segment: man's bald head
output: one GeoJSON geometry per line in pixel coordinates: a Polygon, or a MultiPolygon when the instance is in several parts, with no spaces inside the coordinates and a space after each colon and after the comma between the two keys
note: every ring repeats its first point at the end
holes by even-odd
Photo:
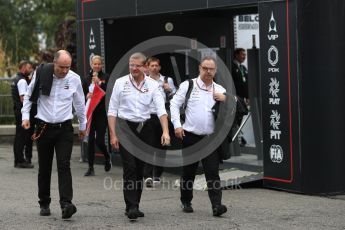
{"type": "Polygon", "coordinates": [[[70,53],[68,51],[64,50],[60,50],[55,53],[53,62],[54,64],[54,74],[59,78],[64,78],[67,74],[70,69],[72,61],[72,57],[70,53]]]}
{"type": "Polygon", "coordinates": [[[72,60],[72,57],[70,53],[66,50],[61,50],[57,51],[54,55],[54,57],[53,62],[57,61],[59,58],[68,58],[72,60]]]}

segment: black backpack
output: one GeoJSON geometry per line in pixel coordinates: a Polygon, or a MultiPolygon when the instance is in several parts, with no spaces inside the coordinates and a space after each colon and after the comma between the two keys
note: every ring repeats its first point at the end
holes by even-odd
{"type": "MultiPolygon", "coordinates": [[[[216,150],[219,155],[221,161],[222,160],[226,160],[230,158],[231,156],[230,151],[230,147],[229,145],[231,141],[231,130],[230,130],[222,142],[216,150]]],[[[189,79],[188,82],[189,82],[188,89],[186,93],[185,100],[184,104],[183,104],[181,109],[180,114],[181,121],[185,122],[185,112],[187,105],[189,99],[194,85],[194,83],[192,79],[189,79]]],[[[215,121],[217,118],[217,116],[219,111],[219,107],[221,106],[219,101],[218,100],[212,108],[212,110],[214,117],[215,121]]]]}

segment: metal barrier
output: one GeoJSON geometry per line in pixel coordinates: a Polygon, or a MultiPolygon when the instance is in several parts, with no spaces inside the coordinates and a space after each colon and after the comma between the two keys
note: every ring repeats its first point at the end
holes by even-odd
{"type": "Polygon", "coordinates": [[[1,123],[0,124],[13,124],[14,120],[13,101],[12,102],[11,89],[11,85],[13,78],[4,78],[0,77],[0,119],[1,123]]]}
{"type": "MultiPolygon", "coordinates": [[[[13,106],[13,102],[11,92],[11,85],[14,78],[8,78],[0,77],[0,125],[4,125],[15,124],[14,111],[13,106]]],[[[77,120],[75,113],[73,123],[76,124],[78,123],[77,120]]]]}

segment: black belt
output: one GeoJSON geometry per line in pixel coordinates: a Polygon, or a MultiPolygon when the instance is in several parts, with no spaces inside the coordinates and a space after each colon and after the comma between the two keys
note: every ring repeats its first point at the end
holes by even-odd
{"type": "Polygon", "coordinates": [[[153,118],[158,118],[158,115],[156,114],[150,114],[150,117],[153,118]]]}
{"type": "Polygon", "coordinates": [[[69,126],[72,125],[72,120],[67,120],[63,122],[57,123],[49,123],[42,120],[38,119],[38,124],[43,125],[45,125],[50,128],[60,128],[65,126],[69,126]]]}
{"type": "Polygon", "coordinates": [[[199,135],[188,131],[184,130],[185,134],[189,134],[188,135],[200,138],[203,138],[210,135],[199,135]]]}

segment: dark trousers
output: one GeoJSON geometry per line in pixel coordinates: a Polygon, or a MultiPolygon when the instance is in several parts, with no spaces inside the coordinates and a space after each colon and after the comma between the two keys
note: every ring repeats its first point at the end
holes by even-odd
{"type": "MultiPolygon", "coordinates": [[[[122,161],[123,169],[123,189],[124,199],[126,204],[126,208],[127,212],[130,208],[139,208],[140,201],[143,187],[143,172],[144,162],[136,157],[120,144],[120,152],[122,161]]],[[[137,137],[146,142],[147,133],[145,130],[146,123],[139,133],[138,130],[139,123],[132,122],[128,121],[125,121],[128,125],[132,133],[134,133],[137,137]]]]}
{"type": "MultiPolygon", "coordinates": [[[[219,156],[217,152],[214,152],[201,160],[203,167],[207,184],[208,190],[208,194],[213,208],[214,207],[221,204],[221,200],[222,194],[219,173],[219,156]]],[[[199,162],[197,162],[183,167],[182,171],[181,184],[181,189],[180,187],[181,195],[181,199],[180,197],[182,203],[191,203],[193,196],[193,186],[195,175],[199,162]]],[[[185,136],[183,140],[183,146],[184,148],[192,145],[196,143],[201,140],[203,136],[196,135],[192,133],[185,131],[185,136]]]]}
{"type": "MultiPolygon", "coordinates": [[[[151,118],[145,123],[145,133],[147,133],[147,139],[146,143],[158,149],[167,149],[161,145],[162,128],[158,116],[154,114],[151,114],[151,118]]],[[[148,177],[155,178],[160,178],[163,172],[163,167],[150,164],[151,163],[145,163],[144,170],[144,178],[150,178],[148,177]]],[[[162,154],[161,152],[158,154],[162,154]]]]}
{"type": "Polygon", "coordinates": [[[95,142],[98,148],[104,155],[105,160],[108,161],[110,160],[110,156],[108,152],[107,148],[105,144],[105,136],[107,125],[107,119],[105,116],[103,119],[99,116],[96,116],[92,118],[92,119],[89,136],[88,141],[88,161],[89,167],[93,167],[94,163],[95,155],[95,142]]]}
{"type": "Polygon", "coordinates": [[[20,111],[15,111],[16,129],[16,130],[13,147],[14,157],[14,164],[17,165],[18,163],[22,163],[26,161],[31,163],[32,155],[32,150],[33,142],[31,139],[31,137],[34,131],[34,124],[31,124],[31,128],[27,130],[22,127],[22,116],[20,111]],[[25,154],[25,158],[24,160],[24,156],[25,154]]]}
{"type": "MultiPolygon", "coordinates": [[[[52,165],[55,149],[58,174],[58,183],[60,199],[60,205],[62,209],[66,204],[70,204],[73,196],[72,179],[70,167],[70,162],[73,144],[73,129],[71,121],[69,121],[60,126],[47,126],[40,137],[37,141],[38,159],[39,164],[38,181],[38,194],[40,206],[49,205],[51,201],[50,192],[52,165]]],[[[37,123],[38,127],[42,125],[41,123],[37,123]]]]}

